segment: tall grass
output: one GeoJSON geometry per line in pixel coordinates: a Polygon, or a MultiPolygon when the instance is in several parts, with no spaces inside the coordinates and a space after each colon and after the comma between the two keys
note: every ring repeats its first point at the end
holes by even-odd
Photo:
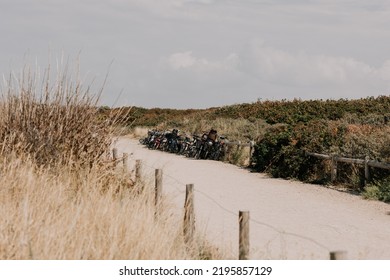
{"type": "Polygon", "coordinates": [[[74,82],[66,71],[60,72],[53,83],[50,81],[49,68],[40,84],[38,77],[26,68],[19,78],[12,77],[6,81],[1,93],[0,108],[0,211],[0,259],[195,259],[207,257],[216,258],[202,240],[189,246],[184,243],[179,221],[180,215],[173,214],[169,207],[163,208],[156,219],[151,195],[147,186],[140,188],[129,179],[129,173],[121,168],[115,169],[106,157],[112,143],[112,132],[118,124],[119,118],[115,114],[103,120],[99,119],[97,104],[100,92],[92,96],[88,86],[85,90],[78,79],[74,82]]]}
{"type": "Polygon", "coordinates": [[[73,161],[83,164],[87,163],[91,164],[100,158],[111,144],[111,131],[112,125],[116,120],[116,116],[110,116],[103,121],[99,119],[97,113],[98,109],[96,105],[98,103],[100,92],[93,96],[90,92],[90,87],[84,88],[80,80],[76,78],[76,82],[72,81],[73,77],[64,70],[58,73],[54,82],[50,81],[50,67],[45,73],[41,83],[37,80],[39,75],[32,73],[30,69],[26,67],[19,77],[11,77],[6,81],[1,95],[0,110],[0,151],[4,156],[12,153],[21,154],[26,153],[34,157],[35,161],[40,164],[49,164],[73,161]]]}
{"type": "Polygon", "coordinates": [[[155,219],[152,195],[147,191],[136,195],[133,189],[124,184],[124,174],[107,170],[102,173],[101,167],[90,170],[80,170],[76,173],[67,167],[60,172],[46,168],[37,169],[32,163],[20,160],[14,160],[2,166],[0,181],[0,207],[2,215],[0,217],[1,230],[0,247],[0,259],[193,259],[200,258],[205,250],[199,247],[188,250],[184,243],[178,215],[173,215],[169,208],[160,209],[159,219],[155,219]]]}

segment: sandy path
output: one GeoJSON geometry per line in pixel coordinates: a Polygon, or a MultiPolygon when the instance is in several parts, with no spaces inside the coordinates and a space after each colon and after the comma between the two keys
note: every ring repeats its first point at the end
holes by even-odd
{"type": "MultiPolygon", "coordinates": [[[[140,159],[145,163],[144,173],[153,178],[154,168],[162,168],[164,173],[164,191],[181,210],[184,200],[185,184],[193,183],[195,187],[195,203],[197,230],[205,234],[211,242],[228,250],[232,258],[238,258],[238,210],[250,210],[250,242],[252,259],[329,259],[329,251],[340,250],[347,251],[349,259],[390,259],[390,204],[364,200],[359,197],[322,187],[298,182],[268,178],[265,174],[251,173],[235,166],[220,162],[188,159],[184,157],[158,151],[151,151],[139,144],[138,141],[121,137],[115,144],[120,153],[125,152],[132,153],[131,159],[140,159]]],[[[130,160],[130,165],[135,163],[130,160]]]]}

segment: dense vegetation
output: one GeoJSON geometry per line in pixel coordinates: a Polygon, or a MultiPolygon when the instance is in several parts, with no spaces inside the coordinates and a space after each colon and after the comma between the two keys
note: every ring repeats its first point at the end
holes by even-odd
{"type": "MultiPolygon", "coordinates": [[[[351,100],[303,100],[261,101],[249,104],[242,104],[199,110],[146,109],[140,108],[134,108],[137,118],[129,125],[136,126],[142,126],[178,127],[192,132],[212,126],[217,126],[219,132],[235,140],[256,140],[256,147],[252,158],[253,168],[262,172],[267,172],[275,177],[292,178],[315,183],[328,184],[330,180],[330,165],[328,161],[306,156],[305,151],[327,154],[336,154],[340,156],[363,159],[367,156],[371,159],[383,162],[390,162],[390,96],[380,96],[351,100]]],[[[390,201],[389,171],[372,168],[373,177],[371,184],[363,188],[362,179],[364,172],[362,166],[339,163],[338,182],[354,191],[363,192],[367,197],[390,201]]]]}
{"type": "Polygon", "coordinates": [[[349,114],[355,114],[359,116],[366,116],[371,114],[384,115],[390,116],[390,96],[381,96],[377,97],[371,97],[353,100],[342,99],[338,100],[306,100],[304,101],[297,99],[290,101],[286,100],[278,101],[260,101],[252,103],[240,104],[208,109],[190,109],[184,110],[155,108],[149,109],[138,107],[132,107],[133,113],[129,120],[128,124],[132,126],[156,126],[164,122],[168,122],[172,124],[181,123],[183,119],[189,119],[194,118],[201,119],[214,120],[218,118],[226,118],[235,119],[240,118],[252,121],[259,119],[265,120],[269,124],[285,123],[288,124],[296,124],[300,122],[306,123],[312,120],[320,119],[333,120],[338,120],[349,114]]]}

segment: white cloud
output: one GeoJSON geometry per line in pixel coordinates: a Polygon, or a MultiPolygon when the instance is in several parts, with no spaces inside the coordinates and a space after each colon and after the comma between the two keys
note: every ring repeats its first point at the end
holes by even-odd
{"type": "Polygon", "coordinates": [[[186,68],[191,67],[198,62],[196,58],[192,56],[192,52],[190,51],[186,51],[188,52],[178,53],[173,54],[168,58],[168,62],[171,67],[176,70],[183,68],[186,68]]]}
{"type": "Polygon", "coordinates": [[[350,85],[360,85],[364,88],[373,87],[378,87],[387,88],[390,83],[390,60],[386,61],[382,66],[376,68],[356,59],[350,57],[334,56],[319,54],[310,54],[303,52],[295,53],[277,49],[269,46],[262,42],[253,44],[238,53],[233,52],[219,60],[214,60],[194,55],[193,51],[178,52],[170,55],[162,59],[162,64],[177,72],[182,71],[197,73],[198,80],[200,75],[204,75],[204,79],[209,79],[213,77],[209,74],[216,76],[221,80],[221,75],[230,75],[233,73],[250,76],[253,79],[269,83],[285,85],[297,87],[324,87],[328,88],[347,87],[350,85]]]}
{"type": "Polygon", "coordinates": [[[228,56],[221,60],[209,60],[205,58],[197,57],[194,56],[192,51],[187,51],[185,52],[181,52],[175,53],[171,55],[167,58],[162,59],[163,63],[167,63],[171,68],[175,70],[186,69],[190,69],[198,71],[205,71],[216,70],[214,71],[223,70],[235,70],[235,69],[239,63],[239,58],[237,54],[233,53],[229,54],[228,56]]]}
{"type": "Polygon", "coordinates": [[[319,54],[308,54],[304,52],[294,53],[276,49],[262,44],[253,45],[249,48],[242,52],[242,59],[241,70],[260,79],[268,82],[285,84],[296,86],[319,86],[335,87],[340,85],[357,84],[372,84],[387,85],[386,81],[389,81],[390,67],[390,61],[385,62],[381,67],[376,68],[356,59],[349,57],[334,56],[319,54]]]}

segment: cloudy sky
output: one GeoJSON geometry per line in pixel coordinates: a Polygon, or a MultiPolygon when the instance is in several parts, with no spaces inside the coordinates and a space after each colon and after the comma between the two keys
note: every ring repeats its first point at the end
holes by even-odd
{"type": "Polygon", "coordinates": [[[390,1],[384,0],[118,0],[0,0],[0,75],[8,75],[10,71],[17,72],[27,63],[44,67],[63,57],[72,62],[79,57],[81,74],[86,83],[92,78],[99,85],[108,72],[108,80],[101,101],[102,105],[114,106],[131,105],[150,107],[189,108],[204,108],[260,100],[338,98],[355,98],[390,94],[390,1]]]}

